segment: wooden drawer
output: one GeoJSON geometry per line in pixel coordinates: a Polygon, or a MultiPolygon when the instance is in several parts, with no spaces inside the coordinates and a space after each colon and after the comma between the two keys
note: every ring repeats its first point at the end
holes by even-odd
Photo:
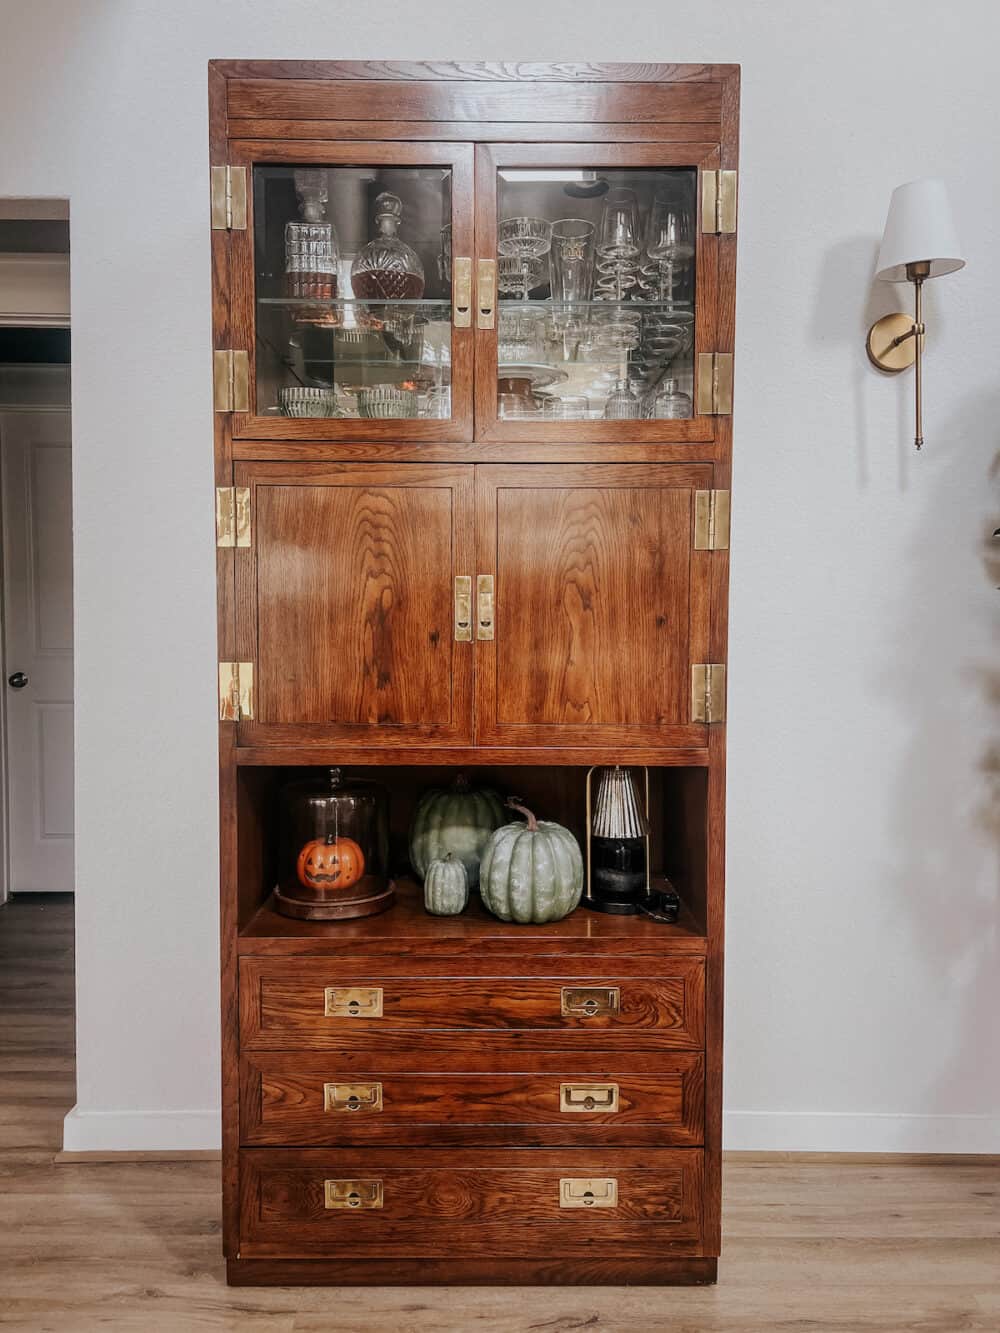
{"type": "Polygon", "coordinates": [[[530,1072],[519,1055],[498,1049],[492,1040],[460,1073],[422,1067],[420,1051],[407,1068],[401,1060],[274,1053],[245,1054],[241,1066],[241,1139],[244,1144],[315,1145],[417,1144],[516,1145],[670,1144],[695,1145],[703,1143],[704,1061],[700,1052],[611,1058],[603,1061],[549,1053],[532,1055],[530,1072]]]}
{"type": "Polygon", "coordinates": [[[535,978],[446,975],[383,975],[374,960],[371,969],[338,960],[310,959],[279,960],[243,958],[240,963],[240,1029],[242,1049],[309,1049],[410,1052],[418,1034],[452,1034],[454,1062],[463,1068],[467,1052],[477,1048],[486,1034],[507,1034],[521,1050],[620,1048],[626,1041],[630,1049],[701,1049],[704,1044],[704,960],[678,957],[656,964],[656,973],[535,978]],[[469,1035],[464,1044],[454,1039],[463,1032],[469,1035]]]}
{"type": "Polygon", "coordinates": [[[364,1150],[242,1150],[241,1155],[241,1257],[379,1256],[515,1257],[552,1253],[571,1255],[587,1252],[618,1257],[701,1253],[703,1156],[699,1148],[601,1151],[398,1149],[364,1150]]]}

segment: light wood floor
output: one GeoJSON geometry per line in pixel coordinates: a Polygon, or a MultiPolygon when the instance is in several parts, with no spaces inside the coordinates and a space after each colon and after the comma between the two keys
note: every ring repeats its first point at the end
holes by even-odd
{"type": "Polygon", "coordinates": [[[718,1287],[707,1289],[227,1289],[219,1249],[218,1165],[212,1162],[110,1165],[54,1165],[63,1114],[74,1101],[73,1055],[72,909],[69,902],[33,899],[0,908],[0,1326],[13,1329],[83,1333],[97,1328],[162,1333],[231,1329],[299,1333],[318,1330],[385,1330],[389,1333],[493,1333],[496,1329],[537,1333],[644,1333],[656,1329],[682,1333],[848,1333],[855,1330],[931,1333],[1000,1329],[1000,1168],[988,1165],[862,1165],[732,1162],[725,1171],[725,1248],[718,1287]]]}

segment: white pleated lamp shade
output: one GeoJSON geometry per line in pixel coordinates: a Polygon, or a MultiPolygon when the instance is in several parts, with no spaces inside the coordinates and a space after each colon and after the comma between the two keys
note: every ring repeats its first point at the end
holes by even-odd
{"type": "Polygon", "coordinates": [[[941,179],[925,178],[904,184],[893,190],[877,263],[876,276],[879,280],[900,282],[907,280],[906,264],[929,261],[931,277],[941,276],[958,270],[965,264],[946,187],[941,179]]]}

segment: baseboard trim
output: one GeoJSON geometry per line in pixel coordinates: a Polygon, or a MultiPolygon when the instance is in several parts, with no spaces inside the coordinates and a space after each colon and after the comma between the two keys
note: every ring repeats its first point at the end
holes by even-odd
{"type": "Polygon", "coordinates": [[[205,1154],[218,1155],[221,1147],[221,1124],[219,1110],[139,1111],[91,1111],[75,1106],[64,1119],[62,1155],[106,1154],[121,1160],[122,1154],[177,1154],[196,1157],[205,1154]]]}
{"type": "Polygon", "coordinates": [[[723,1143],[727,1154],[740,1153],[790,1155],[800,1158],[804,1154],[832,1155],[843,1161],[854,1154],[861,1158],[962,1156],[968,1158],[990,1158],[1000,1154],[1000,1115],[932,1115],[847,1113],[726,1111],[723,1118],[723,1143]]]}
{"type": "Polygon", "coordinates": [[[1000,1153],[973,1153],[837,1152],[753,1151],[727,1150],[723,1152],[723,1162],[737,1164],[789,1164],[820,1165],[937,1166],[942,1165],[965,1166],[1000,1166],[1000,1153]]]}
{"type": "Polygon", "coordinates": [[[57,1165],[119,1164],[136,1163],[163,1163],[193,1161],[221,1161],[221,1150],[184,1150],[116,1151],[61,1151],[55,1154],[52,1160],[57,1165]]]}

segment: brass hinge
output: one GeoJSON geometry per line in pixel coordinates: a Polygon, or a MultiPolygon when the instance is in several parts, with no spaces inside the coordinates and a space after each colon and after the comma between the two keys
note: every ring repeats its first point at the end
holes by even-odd
{"type": "Polygon", "coordinates": [[[253,664],[249,662],[219,662],[219,721],[239,721],[253,718],[253,664]]]}
{"type": "Polygon", "coordinates": [[[247,168],[242,166],[214,166],[210,168],[211,186],[211,225],[213,230],[245,230],[247,225],[247,168]]]}
{"type": "Polygon", "coordinates": [[[697,664],[692,666],[692,721],[710,724],[724,722],[726,714],[726,664],[697,664]]]}
{"type": "Polygon", "coordinates": [[[213,365],[214,405],[217,412],[249,412],[249,356],[246,350],[214,350],[213,365]]]}
{"type": "Polygon", "coordinates": [[[726,490],[695,491],[695,509],[694,550],[728,550],[730,534],[730,492],[726,490]]]}
{"type": "Polygon", "coordinates": [[[249,548],[251,544],[250,489],[245,487],[216,487],[216,512],[217,546],[221,548],[249,548]]]}
{"type": "Polygon", "coordinates": [[[702,233],[729,234],[736,232],[737,174],[735,170],[702,171],[702,233]]]}
{"type": "Polygon", "coordinates": [[[698,415],[730,415],[732,411],[733,383],[733,356],[729,353],[699,353],[697,363],[696,392],[696,411],[698,415]]]}

